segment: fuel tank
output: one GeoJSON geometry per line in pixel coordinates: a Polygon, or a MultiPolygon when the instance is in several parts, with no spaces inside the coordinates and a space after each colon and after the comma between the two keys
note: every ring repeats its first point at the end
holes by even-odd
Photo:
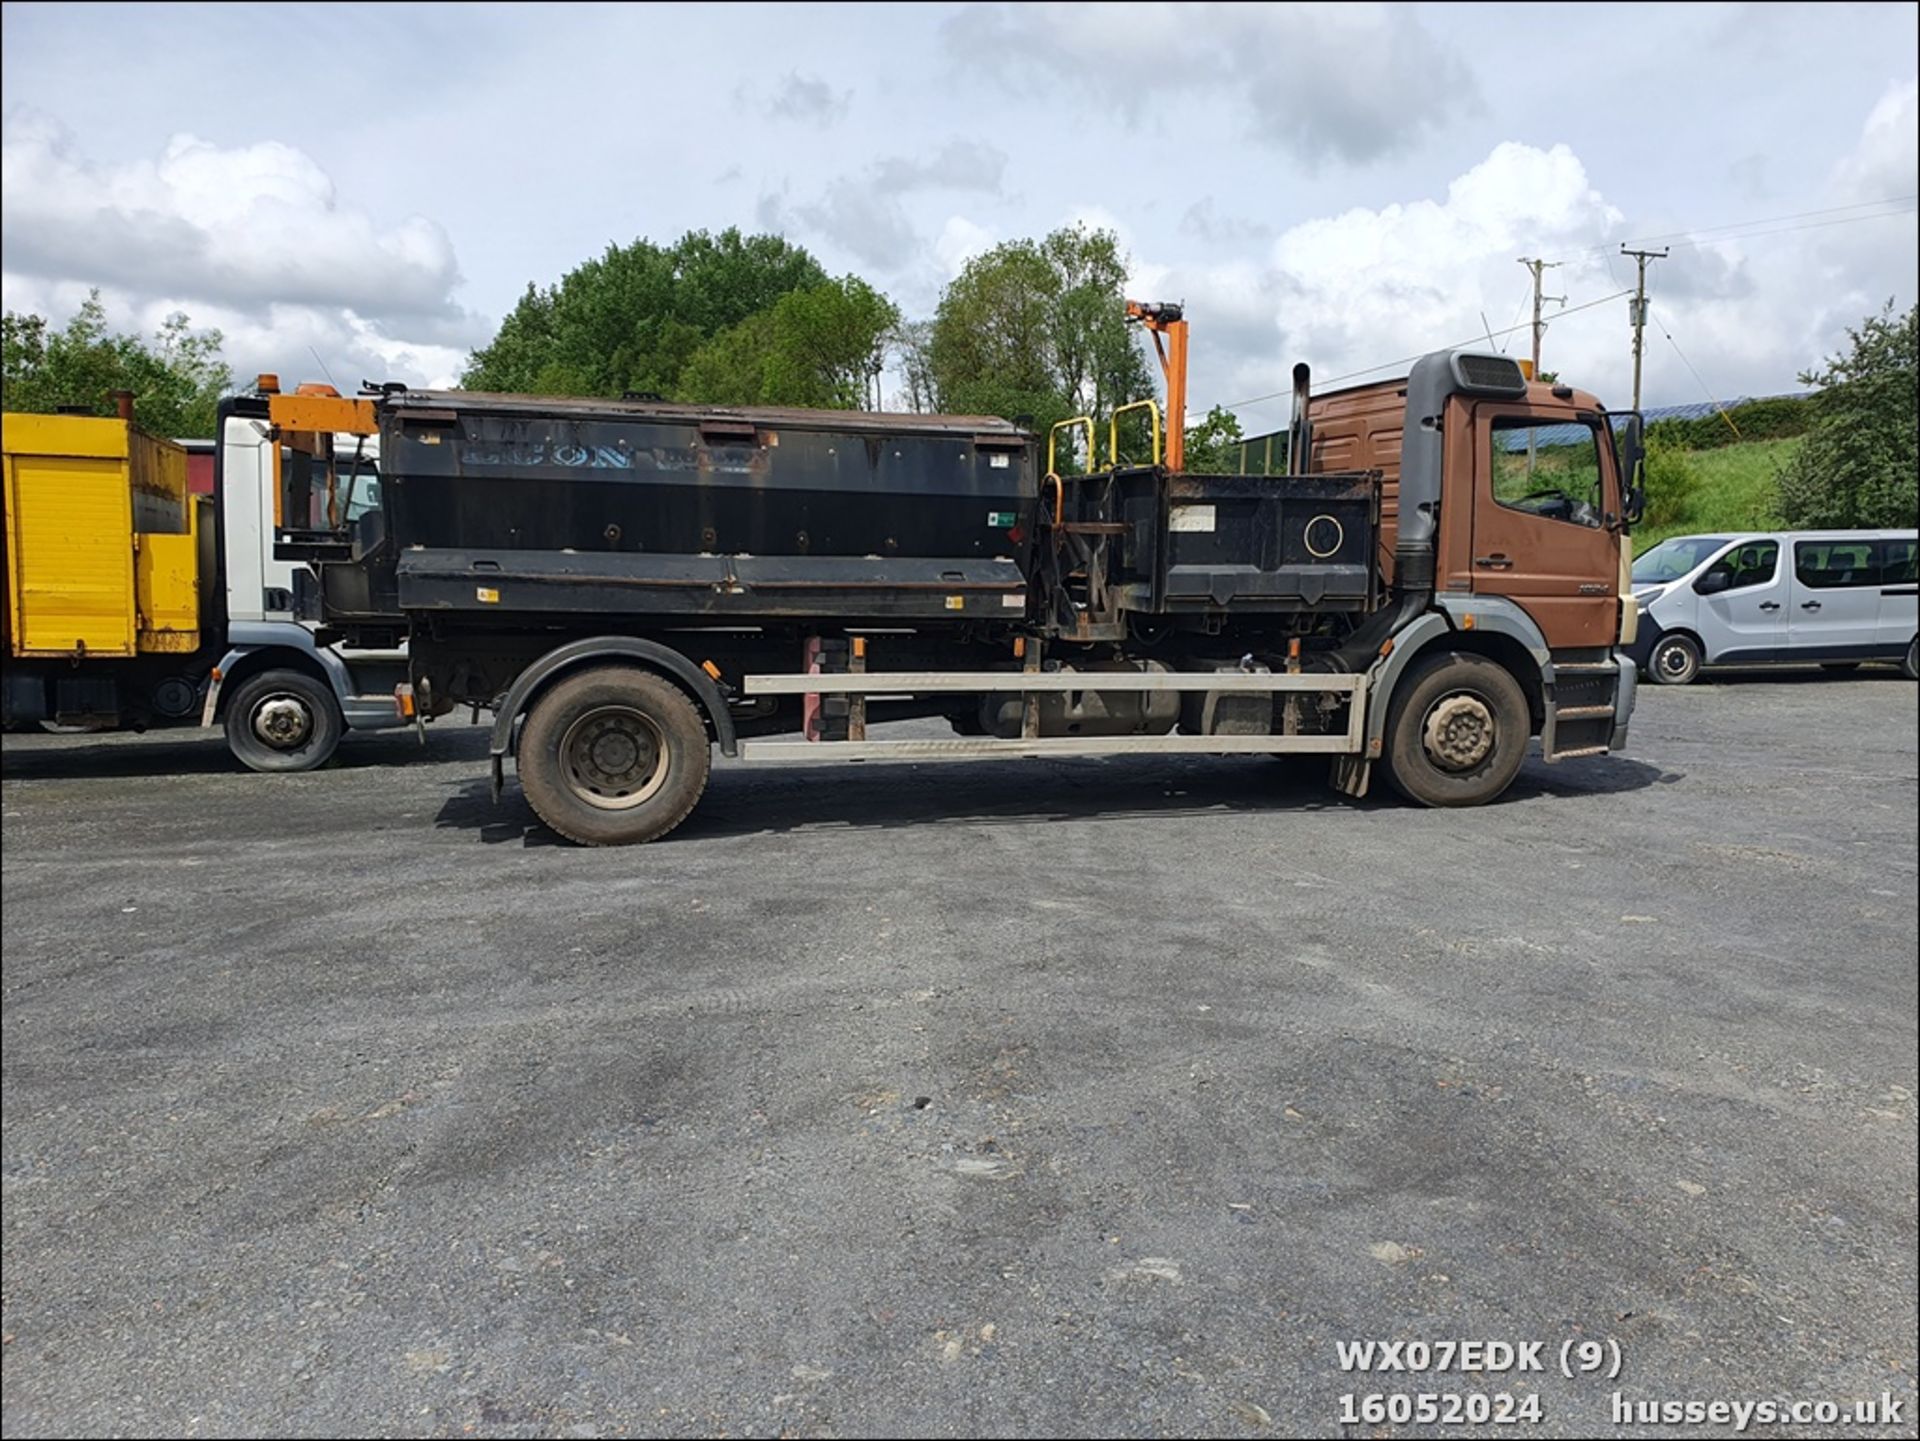
{"type": "MultiPolygon", "coordinates": [[[[1037,693],[1038,733],[1043,737],[1082,736],[1159,735],[1171,732],[1180,716],[1180,693],[1169,691],[1099,690],[1102,673],[1107,675],[1170,670],[1163,662],[1118,660],[1059,666],[1058,671],[1086,675],[1087,689],[1078,691],[1052,691],[1037,693]]],[[[1019,695],[996,694],[980,701],[980,726],[984,732],[1007,740],[1021,736],[1023,703],[1019,695]]]]}

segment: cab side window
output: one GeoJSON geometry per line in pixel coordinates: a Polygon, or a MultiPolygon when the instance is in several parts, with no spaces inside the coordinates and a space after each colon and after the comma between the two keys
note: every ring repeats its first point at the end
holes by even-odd
{"type": "Polygon", "coordinates": [[[1779,546],[1774,540],[1748,542],[1736,547],[1711,566],[1706,574],[1724,573],[1730,578],[1723,590],[1735,590],[1772,582],[1777,574],[1779,546]]]}
{"type": "Polygon", "coordinates": [[[1597,529],[1604,524],[1605,500],[1596,430],[1583,423],[1542,424],[1527,417],[1497,418],[1492,422],[1490,468],[1494,500],[1500,505],[1550,519],[1597,529]]]}
{"type": "Polygon", "coordinates": [[[1873,543],[1863,540],[1797,541],[1794,551],[1796,577],[1802,585],[1812,589],[1831,589],[1878,584],[1878,569],[1873,556],[1873,543]]]}

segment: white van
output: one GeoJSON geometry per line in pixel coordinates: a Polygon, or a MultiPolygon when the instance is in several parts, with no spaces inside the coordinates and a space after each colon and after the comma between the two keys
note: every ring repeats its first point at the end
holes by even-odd
{"type": "Polygon", "coordinates": [[[1920,534],[1913,530],[1736,533],[1674,537],[1647,550],[1632,565],[1633,594],[1642,616],[1636,641],[1624,650],[1654,682],[1672,685],[1689,684],[1704,667],[1816,663],[1839,669],[1870,661],[1898,663],[1910,679],[1920,674],[1916,652],[1917,610],[1916,557],[1920,552],[1920,534]]]}

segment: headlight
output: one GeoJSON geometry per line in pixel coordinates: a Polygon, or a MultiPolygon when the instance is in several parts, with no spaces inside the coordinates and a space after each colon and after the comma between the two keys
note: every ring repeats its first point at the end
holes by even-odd
{"type": "Polygon", "coordinates": [[[1638,590],[1633,593],[1636,601],[1643,609],[1661,598],[1671,588],[1668,586],[1655,586],[1638,590]]]}

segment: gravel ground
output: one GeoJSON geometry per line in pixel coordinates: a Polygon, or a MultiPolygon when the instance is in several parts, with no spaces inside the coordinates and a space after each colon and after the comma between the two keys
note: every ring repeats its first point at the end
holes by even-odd
{"type": "Polygon", "coordinates": [[[1612,1434],[1608,1400],[1897,1397],[1916,1410],[1916,686],[1866,674],[1737,678],[1644,696],[1629,756],[1527,770],[1503,804],[1454,814],[1340,799],[1312,767],[1250,759],[717,770],[706,801],[674,838],[638,851],[584,851],[551,843],[517,795],[488,803],[481,731],[356,739],[327,773],[274,779],[240,772],[207,736],[8,738],[4,760],[5,1433],[850,1434],[1338,1433],[1343,1392],[1507,1392],[1539,1399],[1543,1434],[1612,1434]],[[1364,1377],[1339,1371],[1337,1340],[1544,1342],[1547,1373],[1364,1377]],[[1562,1342],[1617,1340],[1620,1380],[1560,1376],[1562,1342]]]}

